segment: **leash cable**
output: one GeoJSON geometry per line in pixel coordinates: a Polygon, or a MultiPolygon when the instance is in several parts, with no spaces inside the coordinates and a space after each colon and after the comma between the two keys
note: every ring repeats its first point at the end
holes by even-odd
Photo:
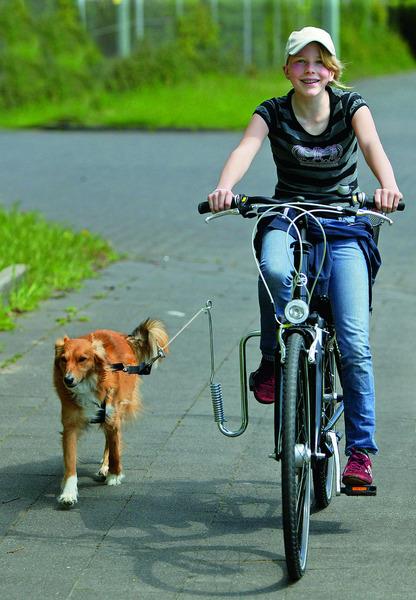
{"type": "Polygon", "coordinates": [[[179,335],[183,333],[200,314],[205,311],[209,318],[211,345],[211,355],[212,371],[213,369],[213,359],[212,336],[211,310],[213,305],[212,300],[207,300],[205,306],[198,310],[166,344],[163,347],[159,348],[157,354],[147,362],[143,362],[138,365],[126,365],[123,363],[115,363],[110,365],[110,368],[114,371],[122,371],[128,374],[145,375],[150,374],[153,363],[159,359],[165,357],[165,353],[164,351],[179,335]]]}
{"type": "Polygon", "coordinates": [[[187,329],[190,325],[202,312],[206,312],[212,309],[213,304],[211,300],[207,300],[205,306],[198,310],[191,318],[164,346],[160,348],[160,351],[164,351],[177,337],[187,329]]]}

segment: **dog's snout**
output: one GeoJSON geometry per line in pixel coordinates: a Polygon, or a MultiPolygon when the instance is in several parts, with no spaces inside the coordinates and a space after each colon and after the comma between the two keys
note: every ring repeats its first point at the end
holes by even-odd
{"type": "Polygon", "coordinates": [[[64,384],[68,387],[73,387],[76,385],[76,381],[72,374],[71,373],[67,373],[64,377],[64,384]]]}

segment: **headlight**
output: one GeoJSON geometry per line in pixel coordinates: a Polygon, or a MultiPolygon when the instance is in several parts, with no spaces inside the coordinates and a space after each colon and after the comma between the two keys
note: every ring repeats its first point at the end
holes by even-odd
{"type": "Polygon", "coordinates": [[[288,321],[293,324],[298,324],[304,322],[307,318],[309,314],[309,308],[307,304],[302,300],[292,300],[286,305],[285,310],[285,316],[288,321]]]}

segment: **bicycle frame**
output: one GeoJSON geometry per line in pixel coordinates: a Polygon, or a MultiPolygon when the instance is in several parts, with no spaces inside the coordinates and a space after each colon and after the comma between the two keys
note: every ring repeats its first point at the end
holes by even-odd
{"type": "MultiPolygon", "coordinates": [[[[310,402],[311,428],[310,434],[311,442],[311,457],[312,461],[325,458],[327,453],[322,452],[321,443],[322,433],[321,429],[324,385],[323,378],[323,353],[329,333],[327,324],[322,316],[317,311],[307,318],[305,322],[299,324],[283,323],[278,332],[278,348],[275,359],[276,363],[283,363],[287,338],[295,331],[299,333],[304,337],[306,346],[308,350],[310,402]]],[[[307,240],[308,222],[308,216],[305,212],[298,220],[299,238],[292,243],[294,251],[294,272],[304,275],[307,279],[294,287],[293,300],[298,300],[308,303],[308,292],[307,287],[308,265],[309,256],[312,246],[307,240]]],[[[281,451],[281,399],[282,389],[276,392],[275,415],[275,430],[276,434],[275,445],[275,459],[280,461],[281,451]]],[[[337,412],[337,418],[331,422],[331,430],[343,414],[343,405],[337,412]]],[[[329,433],[329,428],[325,435],[329,433]]]]}

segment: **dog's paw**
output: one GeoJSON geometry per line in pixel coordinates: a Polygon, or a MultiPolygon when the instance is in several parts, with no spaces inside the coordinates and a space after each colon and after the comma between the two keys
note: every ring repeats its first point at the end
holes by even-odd
{"type": "Polygon", "coordinates": [[[60,507],[69,508],[73,506],[77,503],[78,499],[77,476],[70,476],[65,482],[61,494],[57,497],[58,503],[62,506],[60,507]]]}
{"type": "Polygon", "coordinates": [[[78,500],[78,496],[77,495],[67,494],[62,493],[57,499],[61,507],[66,508],[70,508],[76,504],[78,500]]]}
{"type": "Polygon", "coordinates": [[[106,479],[108,472],[108,466],[103,466],[105,467],[101,467],[94,475],[94,480],[98,482],[104,482],[106,479]]]}
{"type": "Polygon", "coordinates": [[[106,478],[106,484],[110,486],[116,486],[121,484],[125,476],[122,473],[118,475],[112,474],[108,474],[106,478]]]}

